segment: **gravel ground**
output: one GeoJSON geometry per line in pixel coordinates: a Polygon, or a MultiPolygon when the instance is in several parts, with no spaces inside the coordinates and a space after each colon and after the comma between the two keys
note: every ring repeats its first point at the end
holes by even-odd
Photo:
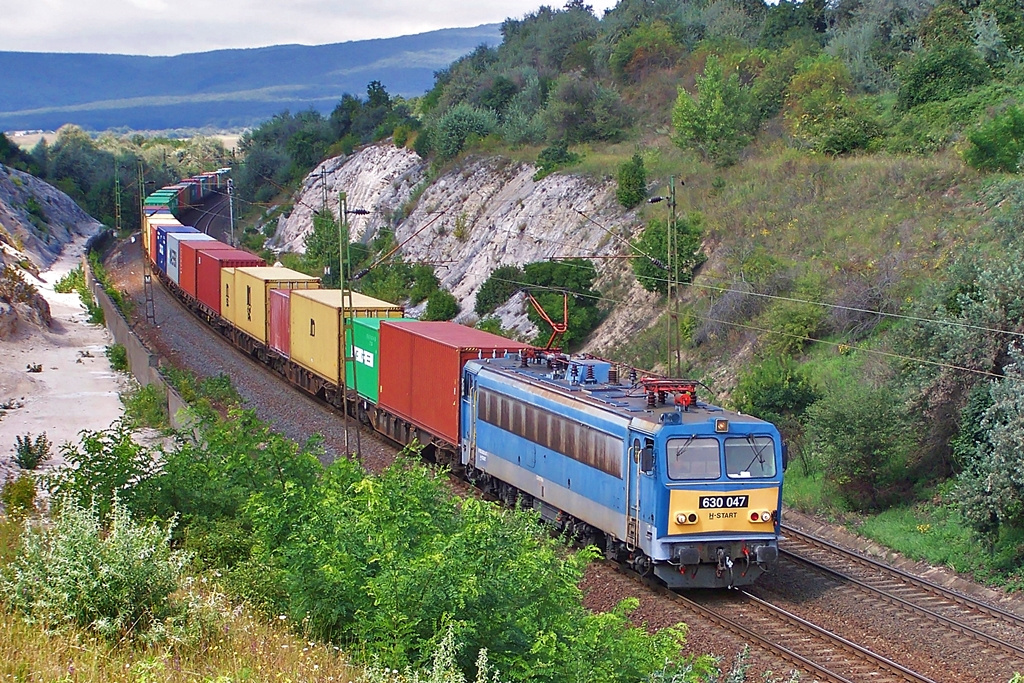
{"type": "MultiPolygon", "coordinates": [[[[1013,673],[975,644],[903,615],[894,608],[877,611],[866,610],[862,597],[855,593],[836,591],[830,580],[810,572],[794,572],[765,577],[756,591],[819,624],[912,667],[925,669],[936,681],[1007,681],[1013,673]]],[[[300,393],[274,374],[235,351],[155,284],[154,294],[157,328],[153,329],[143,320],[135,324],[136,331],[165,361],[188,369],[205,378],[226,372],[247,405],[286,436],[301,442],[318,433],[323,436],[328,462],[345,451],[344,421],[336,411],[300,393]]],[[[712,653],[722,658],[726,669],[745,645],[742,640],[649,593],[629,579],[597,564],[588,569],[582,586],[589,608],[604,611],[631,595],[641,602],[633,621],[653,629],[685,621],[690,625],[687,647],[688,654],[712,653]]],[[[141,246],[138,239],[135,244],[125,244],[112,256],[110,272],[118,278],[118,285],[139,302],[138,311],[144,311],[141,265],[141,246]]],[[[957,588],[1024,614],[1021,601],[978,586],[935,568],[918,566],[919,573],[934,581],[957,584],[957,588]]],[[[892,555],[810,518],[787,512],[787,523],[874,555],[892,555]]],[[[361,440],[363,464],[371,471],[380,471],[394,458],[394,446],[364,430],[361,440]]],[[[766,673],[788,674],[791,665],[754,650],[747,680],[761,680],[766,673]]],[[[1023,662],[1015,670],[1024,670],[1023,662]]]]}

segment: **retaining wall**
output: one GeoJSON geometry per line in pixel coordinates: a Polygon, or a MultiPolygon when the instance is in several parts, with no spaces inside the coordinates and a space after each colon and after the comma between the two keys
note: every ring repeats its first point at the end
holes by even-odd
{"type": "Polygon", "coordinates": [[[167,401],[167,411],[172,428],[181,429],[184,425],[183,413],[179,418],[179,412],[188,406],[185,402],[160,374],[158,360],[134,333],[121,313],[104,290],[103,285],[93,277],[87,258],[83,257],[82,265],[86,280],[95,300],[103,311],[106,327],[111,333],[115,341],[126,349],[129,367],[132,374],[142,387],[153,383],[162,389],[167,401]]]}

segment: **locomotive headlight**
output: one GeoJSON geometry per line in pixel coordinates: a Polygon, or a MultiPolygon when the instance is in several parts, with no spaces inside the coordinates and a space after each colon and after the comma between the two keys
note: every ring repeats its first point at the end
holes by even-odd
{"type": "Polygon", "coordinates": [[[677,512],[675,516],[676,523],[680,525],[696,524],[698,520],[698,515],[694,512],[677,512]]]}
{"type": "Polygon", "coordinates": [[[771,514],[769,511],[765,511],[761,513],[761,521],[763,522],[767,522],[771,520],[771,514]]]}
{"type": "Polygon", "coordinates": [[[769,511],[762,511],[754,510],[749,513],[749,519],[751,523],[756,523],[767,522],[771,521],[772,517],[772,513],[769,511]]]}
{"type": "Polygon", "coordinates": [[[725,433],[729,431],[729,419],[719,418],[715,420],[715,431],[718,433],[725,433]]]}

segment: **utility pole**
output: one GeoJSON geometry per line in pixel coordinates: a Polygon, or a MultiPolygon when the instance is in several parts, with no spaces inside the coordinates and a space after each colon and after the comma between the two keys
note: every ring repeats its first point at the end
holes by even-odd
{"type": "Polygon", "coordinates": [[[119,175],[119,161],[115,155],[114,164],[115,201],[115,232],[119,235],[122,228],[121,190],[119,175]]]}
{"type": "Polygon", "coordinates": [[[234,221],[233,198],[234,192],[233,179],[229,178],[227,180],[227,191],[229,203],[229,215],[230,237],[230,246],[236,246],[234,236],[234,221]]]}
{"type": "MultiPolygon", "coordinates": [[[[147,322],[155,326],[155,304],[153,296],[152,276],[149,264],[149,255],[146,251],[146,245],[149,237],[146,224],[144,207],[145,203],[145,186],[143,161],[139,159],[137,165],[137,175],[139,202],[139,208],[141,239],[141,245],[143,249],[143,279],[145,303],[145,314],[147,322]]],[[[151,245],[150,249],[155,253],[155,245],[151,245]]]]}
{"type": "Polygon", "coordinates": [[[668,312],[667,323],[668,327],[667,332],[668,376],[678,378],[681,374],[681,345],[679,324],[678,279],[678,264],[676,222],[676,200],[675,179],[672,175],[670,178],[668,203],[669,217],[666,234],[668,278],[667,283],[667,304],[668,312]]]}
{"type": "Polygon", "coordinates": [[[345,420],[345,440],[346,454],[352,454],[349,438],[349,397],[348,374],[351,369],[351,389],[353,393],[353,407],[356,412],[355,435],[355,454],[357,462],[361,460],[361,441],[358,411],[357,371],[355,353],[355,336],[353,318],[355,313],[352,298],[350,267],[346,270],[349,254],[347,197],[345,192],[339,192],[339,281],[342,294],[342,358],[341,369],[342,391],[345,420]]]}

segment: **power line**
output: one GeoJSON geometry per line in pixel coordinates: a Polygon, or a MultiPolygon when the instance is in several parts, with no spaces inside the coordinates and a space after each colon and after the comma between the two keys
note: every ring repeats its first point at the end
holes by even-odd
{"type": "MultiPolygon", "coordinates": [[[[983,376],[992,379],[1011,379],[1015,381],[1024,381],[1024,378],[1010,378],[1004,375],[943,362],[874,349],[847,343],[840,343],[803,335],[799,335],[751,325],[723,320],[704,315],[694,314],[698,318],[704,320],[742,329],[772,334],[805,341],[833,346],[840,346],[859,352],[929,365],[946,369],[955,370],[983,376]]],[[[619,305],[627,302],[610,298],[605,296],[572,291],[565,288],[537,285],[504,278],[494,278],[498,281],[529,288],[560,292],[568,292],[574,296],[582,298],[587,298],[619,305]]]]}

